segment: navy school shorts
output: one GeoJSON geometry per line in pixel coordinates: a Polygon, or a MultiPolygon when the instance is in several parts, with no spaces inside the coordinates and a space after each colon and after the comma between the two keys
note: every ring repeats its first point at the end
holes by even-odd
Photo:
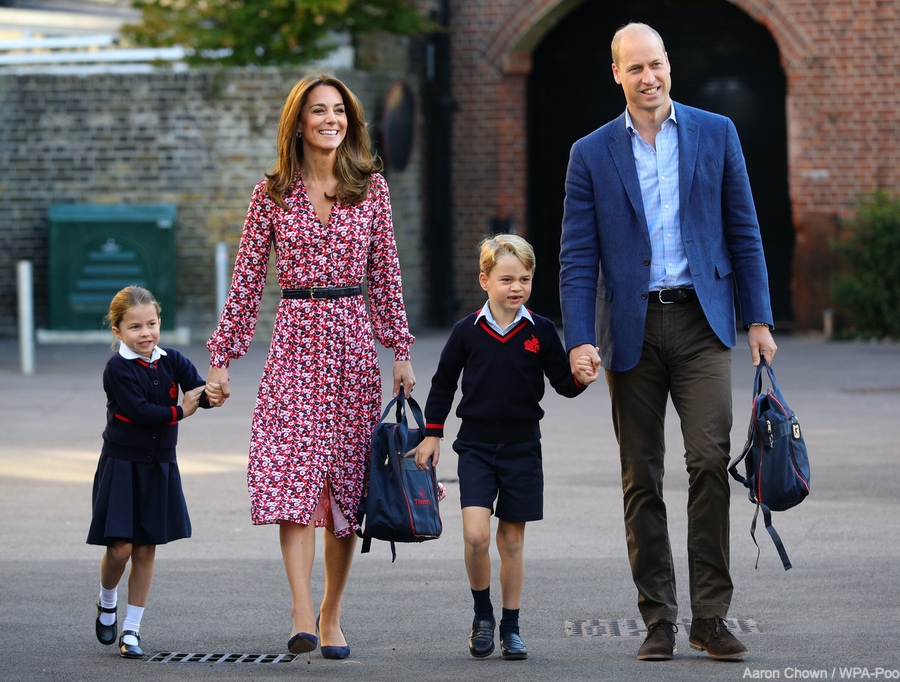
{"type": "Polygon", "coordinates": [[[483,443],[456,439],[452,446],[458,455],[458,472],[461,507],[477,506],[491,509],[499,519],[511,522],[525,522],[543,519],[543,481],[541,441],[537,439],[518,443],[483,443]]]}

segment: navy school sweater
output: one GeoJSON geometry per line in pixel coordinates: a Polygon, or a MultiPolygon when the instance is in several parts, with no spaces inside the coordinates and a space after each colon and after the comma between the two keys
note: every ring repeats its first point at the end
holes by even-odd
{"type": "Polygon", "coordinates": [[[484,319],[477,321],[477,312],[457,322],[453,328],[443,350],[432,382],[425,409],[426,430],[424,435],[443,437],[445,421],[450,412],[459,378],[462,373],[462,395],[456,414],[462,421],[458,437],[464,440],[491,443],[523,442],[540,438],[539,423],[544,414],[540,404],[545,388],[544,375],[558,394],[574,398],[587,388],[578,383],[570,370],[569,362],[555,326],[551,320],[532,313],[534,324],[524,318],[504,336],[492,330],[484,319]]]}
{"type": "MultiPolygon", "coordinates": [[[[175,349],[165,348],[166,354],[152,364],[142,359],[129,360],[116,353],[108,360],[103,376],[103,384],[107,399],[107,423],[104,431],[102,454],[119,459],[149,462],[166,462],[175,461],[178,423],[184,416],[179,401],[179,389],[184,392],[206,384],[191,361],[175,349]]],[[[199,402],[202,409],[211,407],[204,391],[199,402]]]]}

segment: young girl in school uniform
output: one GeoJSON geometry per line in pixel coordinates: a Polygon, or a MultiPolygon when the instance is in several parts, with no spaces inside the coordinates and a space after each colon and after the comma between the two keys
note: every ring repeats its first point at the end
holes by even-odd
{"type": "Polygon", "coordinates": [[[194,413],[198,407],[212,407],[203,381],[193,363],[175,349],[159,347],[160,307],[150,292],[140,286],[129,286],[115,294],[106,317],[119,350],[109,359],[102,377],[107,399],[107,419],[103,437],[103,445],[93,485],[92,501],[93,515],[86,543],[107,547],[101,561],[101,586],[95,626],[96,637],[104,645],[114,644],[117,634],[117,588],[130,558],[131,568],[128,578],[128,602],[119,645],[122,658],[142,658],[140,625],[152,581],[156,545],[191,536],[191,526],[183,493],[175,452],[178,422],[194,413]],[[183,394],[182,404],[178,405],[179,388],[183,394]]]}

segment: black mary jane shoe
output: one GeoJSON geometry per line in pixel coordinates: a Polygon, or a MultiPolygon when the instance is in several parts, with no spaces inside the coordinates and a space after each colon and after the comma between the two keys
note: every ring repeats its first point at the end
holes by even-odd
{"type": "Polygon", "coordinates": [[[518,633],[503,633],[500,637],[501,655],[504,660],[523,660],[527,658],[527,650],[518,633]]]}
{"type": "Polygon", "coordinates": [[[495,621],[484,619],[485,620],[474,619],[469,638],[468,645],[470,653],[473,657],[482,658],[489,656],[495,649],[494,636],[495,621]]]}
{"type": "Polygon", "coordinates": [[[140,646],[140,637],[138,633],[130,630],[123,631],[119,639],[120,655],[125,658],[134,659],[138,659],[143,657],[143,652],[140,646]],[[134,637],[138,640],[136,645],[129,644],[124,642],[124,638],[129,635],[134,637]]]}
{"type": "Polygon", "coordinates": [[[95,624],[95,630],[96,636],[99,642],[104,645],[111,645],[116,641],[117,631],[117,622],[115,621],[110,625],[104,625],[100,620],[101,613],[116,614],[117,610],[116,607],[106,608],[97,603],[97,618],[95,624]]]}

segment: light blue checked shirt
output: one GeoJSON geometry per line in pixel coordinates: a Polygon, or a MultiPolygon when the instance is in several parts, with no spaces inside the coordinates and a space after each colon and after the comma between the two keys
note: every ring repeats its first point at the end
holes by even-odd
{"type": "Polygon", "coordinates": [[[692,282],[680,231],[679,202],[679,158],[675,106],[673,102],[670,115],[664,122],[655,140],[655,147],[644,141],[634,127],[630,114],[626,108],[626,126],[630,136],[640,184],[645,216],[648,224],[651,249],[650,289],[691,287],[692,282]]]}

